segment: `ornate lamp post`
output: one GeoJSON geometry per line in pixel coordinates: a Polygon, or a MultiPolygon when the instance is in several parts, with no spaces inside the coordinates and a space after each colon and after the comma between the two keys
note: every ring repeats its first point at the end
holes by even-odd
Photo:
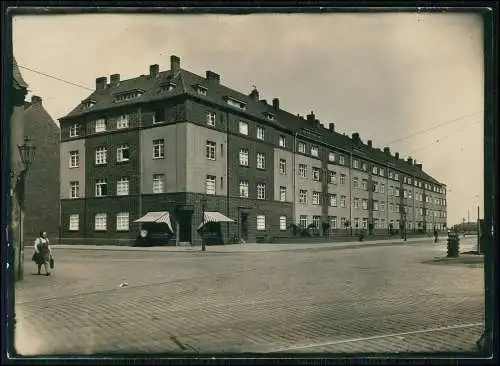
{"type": "Polygon", "coordinates": [[[23,166],[23,168],[15,178],[15,183],[14,190],[21,209],[18,211],[19,229],[19,242],[18,259],[17,278],[22,280],[23,274],[23,265],[22,265],[24,256],[23,229],[24,231],[23,222],[23,212],[25,209],[25,181],[26,175],[34,159],[36,148],[30,141],[31,141],[29,137],[25,137],[22,145],[17,145],[20,159],[23,166]]]}
{"type": "Polygon", "coordinates": [[[202,238],[202,251],[205,252],[206,250],[205,235],[205,219],[206,203],[207,201],[205,196],[203,196],[202,200],[201,198],[202,208],[202,213],[201,211],[202,217],[202,230],[201,234],[202,238]]]}

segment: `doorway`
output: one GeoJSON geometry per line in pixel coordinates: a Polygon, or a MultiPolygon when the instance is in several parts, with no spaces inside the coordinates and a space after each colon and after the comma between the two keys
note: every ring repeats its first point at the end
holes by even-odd
{"type": "Polygon", "coordinates": [[[246,243],[248,240],[248,213],[243,213],[242,211],[240,218],[240,231],[241,239],[243,239],[246,243]]]}
{"type": "Polygon", "coordinates": [[[181,214],[179,220],[179,241],[182,242],[191,242],[192,238],[191,226],[192,224],[192,217],[191,213],[184,213],[186,214],[181,214]]]}

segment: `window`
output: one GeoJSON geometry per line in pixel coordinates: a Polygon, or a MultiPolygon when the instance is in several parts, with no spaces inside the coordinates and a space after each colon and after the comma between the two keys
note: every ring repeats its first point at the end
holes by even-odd
{"type": "Polygon", "coordinates": [[[70,126],[69,133],[69,137],[76,137],[80,135],[80,125],[76,123],[70,126]]]}
{"type": "Polygon", "coordinates": [[[105,132],[106,130],[106,123],[105,119],[99,119],[95,121],[95,133],[105,132]]]}
{"type": "Polygon", "coordinates": [[[364,161],[362,164],[362,169],[363,171],[367,171],[367,165],[364,161]]]}
{"type": "Polygon", "coordinates": [[[299,176],[303,178],[306,178],[307,176],[307,166],[304,164],[299,164],[299,176]]]}
{"type": "Polygon", "coordinates": [[[205,96],[207,95],[207,89],[203,87],[199,86],[196,89],[198,94],[205,96]]]}
{"type": "Polygon", "coordinates": [[[69,196],[72,200],[73,199],[79,198],[79,182],[77,181],[73,181],[71,182],[70,183],[70,189],[69,196]]]}
{"type": "Polygon", "coordinates": [[[357,228],[359,227],[359,218],[354,218],[354,227],[357,228]]]}
{"type": "Polygon", "coordinates": [[[338,183],[336,181],[336,172],[334,171],[330,171],[329,169],[328,174],[328,184],[334,184],[338,183]]]}
{"type": "Polygon", "coordinates": [[[264,183],[260,183],[258,184],[257,185],[257,199],[264,200],[266,196],[266,186],[264,183]]]}
{"type": "Polygon", "coordinates": [[[343,184],[341,185],[345,184],[346,175],[344,174],[340,174],[340,184],[343,184]]]}
{"type": "Polygon", "coordinates": [[[373,209],[374,211],[378,211],[379,209],[379,205],[378,201],[373,201],[373,209]]]}
{"type": "Polygon", "coordinates": [[[100,147],[95,149],[95,164],[97,165],[101,165],[106,164],[107,158],[107,149],[104,147],[100,147]]]}
{"type": "Polygon", "coordinates": [[[96,197],[102,197],[107,195],[107,181],[104,179],[97,179],[96,182],[95,189],[95,193],[96,197]]]}
{"type": "Polygon", "coordinates": [[[362,221],[362,228],[365,229],[367,228],[367,218],[363,218],[362,221]]]}
{"type": "Polygon", "coordinates": [[[346,227],[346,219],[345,217],[341,217],[341,227],[346,227]]]}
{"type": "Polygon", "coordinates": [[[280,229],[281,231],[285,231],[287,228],[287,221],[286,216],[280,216],[280,229]]]}
{"type": "Polygon", "coordinates": [[[412,199],[412,192],[410,189],[408,192],[408,198],[411,199],[412,199]]]}
{"type": "Polygon", "coordinates": [[[318,183],[321,179],[320,178],[320,168],[314,167],[312,169],[312,175],[313,181],[318,181],[318,183]]]}
{"type": "Polygon", "coordinates": [[[298,152],[303,153],[305,153],[306,149],[306,145],[304,143],[300,142],[298,142],[298,152]]]}
{"type": "Polygon", "coordinates": [[[166,121],[165,120],[165,111],[163,108],[159,108],[153,112],[152,119],[152,123],[155,124],[166,121]]]}
{"type": "Polygon", "coordinates": [[[286,147],[286,137],[284,135],[280,135],[279,138],[279,146],[282,147],[286,147]]]}
{"type": "Polygon", "coordinates": [[[144,93],[144,91],[137,89],[135,91],[123,93],[117,96],[116,95],[115,101],[118,102],[122,102],[127,101],[138,98],[144,93]]]}
{"type": "Polygon", "coordinates": [[[381,184],[380,189],[380,193],[385,193],[385,184],[381,184]]]}
{"type": "Polygon", "coordinates": [[[321,194],[322,193],[314,191],[312,195],[312,204],[315,205],[320,205],[321,203],[321,194]]]}
{"type": "Polygon", "coordinates": [[[313,216],[313,220],[312,223],[315,228],[320,228],[320,224],[321,216],[313,216]]]}
{"type": "Polygon", "coordinates": [[[248,166],[249,164],[249,153],[247,149],[240,149],[239,154],[239,160],[240,166],[248,166]]]}
{"type": "Polygon", "coordinates": [[[331,207],[337,207],[337,195],[335,194],[330,194],[329,197],[329,203],[331,207]]]}
{"type": "Polygon", "coordinates": [[[78,231],[79,229],[79,214],[71,214],[69,217],[69,231],[78,231]]]}
{"type": "Polygon", "coordinates": [[[405,188],[403,191],[403,197],[406,198],[407,198],[408,194],[407,190],[405,188]]]}
{"type": "Polygon", "coordinates": [[[299,190],[299,203],[304,204],[308,203],[307,202],[307,190],[299,190]]]}
{"type": "Polygon", "coordinates": [[[206,156],[208,160],[216,160],[216,143],[212,141],[206,141],[206,156]]]}
{"type": "Polygon", "coordinates": [[[346,196],[341,196],[340,201],[340,207],[345,208],[346,206],[346,196]]]}
{"type": "Polygon", "coordinates": [[[397,173],[394,174],[394,179],[398,181],[399,179],[399,174],[397,173]]]}
{"type": "Polygon", "coordinates": [[[353,168],[358,169],[359,167],[359,161],[355,159],[354,159],[352,163],[353,168]]]}
{"type": "Polygon", "coordinates": [[[262,231],[266,229],[266,220],[264,215],[257,215],[257,230],[262,231]]]}
{"type": "Polygon", "coordinates": [[[368,201],[367,199],[363,199],[362,202],[363,209],[366,210],[368,209],[368,201]]]}
{"type": "Polygon", "coordinates": [[[389,172],[389,178],[392,179],[393,179],[393,172],[391,172],[393,171],[389,172]]]}
{"type": "Polygon", "coordinates": [[[373,166],[372,169],[372,173],[374,174],[378,174],[378,167],[377,166],[373,166]]]}
{"type": "Polygon", "coordinates": [[[264,128],[260,127],[257,127],[257,139],[262,140],[264,140],[265,136],[265,132],[264,128]]]}
{"type": "Polygon", "coordinates": [[[330,217],[330,225],[331,229],[337,229],[337,216],[334,216],[330,217]]]}
{"type": "Polygon", "coordinates": [[[127,212],[121,212],[117,214],[116,219],[116,230],[119,231],[128,231],[129,229],[129,213],[127,212]]]}
{"type": "Polygon", "coordinates": [[[280,159],[279,164],[279,168],[280,174],[286,175],[286,160],[284,159],[280,159]]]}
{"type": "Polygon", "coordinates": [[[318,147],[314,146],[312,147],[311,148],[311,156],[318,157],[319,153],[318,147]]]}
{"type": "Polygon", "coordinates": [[[127,115],[122,115],[118,117],[116,124],[116,128],[119,129],[128,128],[129,126],[129,116],[127,115]]]}
{"type": "Polygon", "coordinates": [[[165,152],[164,139],[156,139],[154,140],[153,141],[153,158],[156,159],[164,158],[165,152]]]}
{"type": "Polygon", "coordinates": [[[400,210],[400,206],[401,205],[397,204],[395,206],[395,212],[402,212],[400,210]]]}
{"type": "Polygon", "coordinates": [[[130,153],[129,155],[130,149],[128,145],[120,145],[117,149],[117,162],[124,162],[129,161],[130,153]]]}
{"type": "Polygon", "coordinates": [[[79,150],[69,151],[69,168],[77,168],[79,165],[79,150]]]}
{"type": "Polygon", "coordinates": [[[213,195],[217,194],[216,193],[216,177],[212,175],[207,175],[206,178],[206,194],[213,195]]]}
{"type": "Polygon", "coordinates": [[[118,196],[127,195],[129,194],[129,179],[127,178],[121,178],[121,179],[117,181],[117,194],[118,196]]]}
{"type": "Polygon", "coordinates": [[[282,186],[280,186],[280,200],[281,202],[285,202],[286,200],[286,195],[287,191],[286,187],[282,186]]]}
{"type": "Polygon", "coordinates": [[[380,209],[381,211],[385,211],[385,203],[384,202],[380,202],[380,209]]]}
{"type": "Polygon", "coordinates": [[[379,170],[379,174],[380,176],[384,176],[385,174],[385,169],[384,168],[380,168],[379,170]]]}
{"type": "Polygon", "coordinates": [[[246,104],[242,102],[235,100],[231,98],[227,98],[226,103],[227,101],[227,104],[232,106],[238,108],[245,110],[246,108],[246,104]]]}
{"type": "Polygon", "coordinates": [[[330,151],[328,155],[328,159],[330,162],[334,162],[335,160],[335,153],[331,152],[330,151]]]}
{"type": "Polygon", "coordinates": [[[165,174],[154,174],[153,177],[153,193],[164,193],[165,174]]]}
{"type": "Polygon", "coordinates": [[[389,210],[390,212],[394,212],[394,208],[393,204],[389,204],[389,210]]]}
{"type": "Polygon", "coordinates": [[[400,190],[397,188],[395,188],[395,196],[398,197],[400,196],[400,190]]]}
{"type": "Polygon", "coordinates": [[[357,188],[355,189],[359,188],[359,179],[357,177],[353,177],[352,180],[352,181],[353,188],[357,188]]]}
{"type": "Polygon", "coordinates": [[[359,209],[359,200],[361,200],[357,197],[356,196],[353,200],[352,204],[353,208],[358,209],[359,209]]]}
{"type": "Polygon", "coordinates": [[[240,197],[244,198],[248,198],[249,196],[249,182],[246,180],[241,180],[239,184],[240,197]]]}
{"type": "Polygon", "coordinates": [[[300,215],[299,218],[299,225],[304,228],[306,228],[308,224],[307,216],[305,215],[300,215]]]}
{"type": "Polygon", "coordinates": [[[107,217],[106,213],[97,213],[95,216],[95,231],[105,231],[107,228],[107,217]]]}
{"type": "Polygon", "coordinates": [[[271,120],[275,120],[273,119],[275,118],[273,114],[269,113],[266,113],[265,111],[264,115],[267,119],[271,120]]]}
{"type": "Polygon", "coordinates": [[[216,113],[214,112],[207,112],[206,115],[206,122],[208,126],[215,127],[216,123],[216,113]]]}
{"type": "Polygon", "coordinates": [[[373,192],[378,193],[379,189],[378,186],[378,182],[372,182],[372,188],[373,192]]]}
{"type": "Polygon", "coordinates": [[[262,153],[257,153],[257,168],[260,169],[265,169],[265,155],[262,153]]]}
{"type": "Polygon", "coordinates": [[[239,133],[244,135],[248,135],[248,123],[247,123],[243,121],[239,121],[239,133]]]}
{"type": "Polygon", "coordinates": [[[363,179],[362,182],[362,189],[366,191],[368,190],[368,183],[366,179],[363,179]]]}
{"type": "Polygon", "coordinates": [[[342,155],[340,155],[339,158],[339,164],[341,165],[345,165],[345,157],[342,155]]]}

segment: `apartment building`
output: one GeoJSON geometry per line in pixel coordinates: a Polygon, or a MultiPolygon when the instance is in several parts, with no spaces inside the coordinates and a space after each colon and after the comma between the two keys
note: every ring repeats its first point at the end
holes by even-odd
{"type": "Polygon", "coordinates": [[[252,243],[260,236],[291,236],[291,223],[306,227],[311,224],[321,229],[323,222],[329,222],[331,233],[342,233],[350,229],[368,229],[372,232],[386,232],[392,222],[395,230],[404,223],[409,228],[428,230],[446,225],[446,186],[425,173],[420,164],[391,155],[389,148],[382,150],[373,147],[371,140],[364,144],[357,132],[350,137],[336,132],[333,122],[325,129],[312,112],[304,118],[280,109],[278,97],[270,103],[260,98],[257,89],[246,95],[222,85],[219,74],[209,70],[203,77],[182,69],[178,57],[170,56],[170,70],[160,71],[158,65],[151,65],[148,74],[122,81],[119,74],[96,78],[96,90],[61,120],[61,177],[60,182],[62,235],[66,240],[128,243],[137,236],[141,225],[133,221],[155,212],[167,212],[179,242],[196,243],[200,238],[198,229],[208,215],[217,222],[217,217],[234,220],[220,223],[220,229],[226,242],[234,235],[252,243]],[[422,206],[421,216],[411,215],[409,209],[422,206]],[[421,190],[422,201],[415,202],[415,189],[421,190]],[[430,218],[431,212],[438,213],[430,218]]]}

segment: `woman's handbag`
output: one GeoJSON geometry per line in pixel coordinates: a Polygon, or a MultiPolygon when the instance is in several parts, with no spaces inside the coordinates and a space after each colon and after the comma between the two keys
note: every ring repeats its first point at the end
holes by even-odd
{"type": "Polygon", "coordinates": [[[54,260],[52,256],[51,256],[49,260],[49,265],[52,270],[54,267],[54,260]]]}

